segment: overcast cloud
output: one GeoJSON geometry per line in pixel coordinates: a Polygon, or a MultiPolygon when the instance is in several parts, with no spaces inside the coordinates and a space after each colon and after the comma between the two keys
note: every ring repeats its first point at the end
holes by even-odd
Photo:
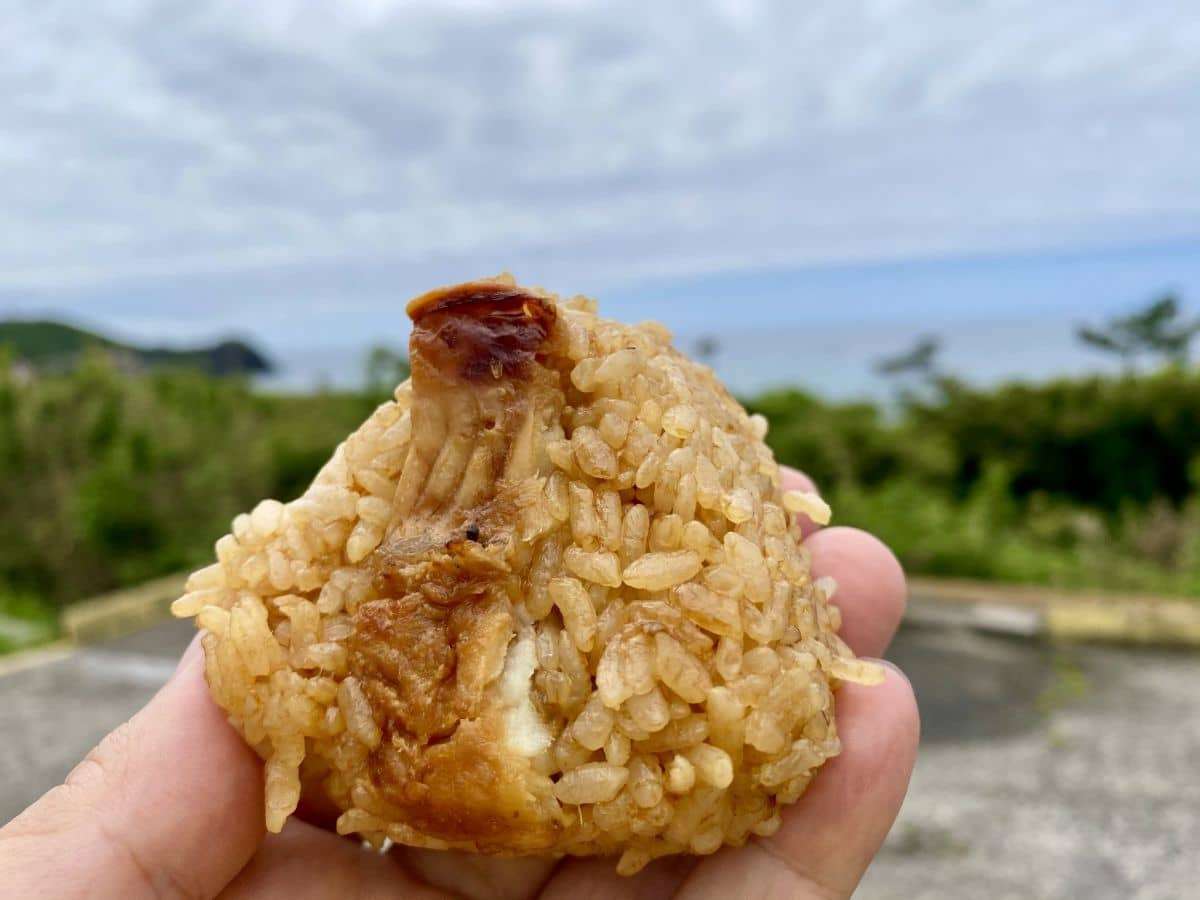
{"type": "Polygon", "coordinates": [[[595,290],[640,279],[809,263],[1200,236],[1200,20],[1183,3],[1086,0],[983,2],[646,2],[484,2],[100,0],[8,0],[0,68],[0,311],[61,307],[86,315],[94,303],[127,331],[186,336],[215,322],[264,321],[302,305],[368,312],[435,281],[510,267],[559,288],[595,290]]]}

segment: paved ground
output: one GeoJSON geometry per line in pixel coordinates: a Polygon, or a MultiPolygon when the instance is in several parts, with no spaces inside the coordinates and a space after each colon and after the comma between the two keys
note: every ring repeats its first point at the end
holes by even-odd
{"type": "MultiPolygon", "coordinates": [[[[863,885],[860,896],[872,900],[1051,898],[1179,898],[1200,896],[1200,655],[1099,648],[1059,651],[1025,641],[980,636],[965,630],[910,628],[902,632],[892,655],[913,677],[924,716],[924,745],[910,798],[890,840],[863,885]]],[[[0,821],[5,821],[61,777],[107,730],[136,710],[168,675],[192,631],[186,624],[168,623],[137,635],[0,677],[0,821]]]]}
{"type": "Polygon", "coordinates": [[[0,734],[5,735],[0,747],[0,821],[6,822],[64,776],[109,730],[135,713],[172,674],[177,659],[195,632],[190,622],[170,621],[131,637],[77,651],[62,658],[0,676],[0,734]]]}
{"type": "Polygon", "coordinates": [[[1200,896],[1200,655],[1094,647],[1055,651],[1039,645],[960,632],[910,630],[901,634],[893,656],[912,675],[923,711],[924,742],[909,800],[887,845],[859,892],[867,900],[938,898],[1136,898],[1144,900],[1200,896]]]}

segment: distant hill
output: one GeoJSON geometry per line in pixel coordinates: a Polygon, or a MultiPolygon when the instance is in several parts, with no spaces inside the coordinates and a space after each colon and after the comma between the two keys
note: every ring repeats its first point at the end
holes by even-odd
{"type": "Polygon", "coordinates": [[[86,349],[99,348],[109,352],[121,363],[136,368],[177,367],[197,369],[218,376],[242,374],[268,374],[275,368],[266,356],[245,342],[238,340],[227,340],[212,346],[189,349],[144,348],[126,344],[68,324],[52,321],[27,321],[0,321],[0,347],[9,346],[17,358],[39,370],[58,371],[73,368],[86,349]]]}

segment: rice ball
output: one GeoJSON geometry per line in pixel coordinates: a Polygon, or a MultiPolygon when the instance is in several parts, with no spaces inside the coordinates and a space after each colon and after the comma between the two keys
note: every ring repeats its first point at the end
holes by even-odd
{"type": "Polygon", "coordinates": [[[338,831],[370,841],[507,856],[615,855],[625,875],[666,854],[707,854],[778,830],[783,807],[799,799],[822,764],[839,753],[833,695],[839,681],[876,682],[882,673],[855,658],[839,637],[832,582],[814,580],[793,512],[828,520],[828,509],[815,495],[783,491],[762,418],[749,416],[708,369],[677,352],[661,324],[626,325],[601,318],[590,299],[562,300],[502,276],[437,290],[410,303],[412,377],[339,446],[304,495],[288,504],[265,499],[216,544],[217,562],[193,574],[173,611],[202,627],[207,679],[214,699],[266,764],[266,825],[277,833],[304,798],[339,810],[338,831]]]}

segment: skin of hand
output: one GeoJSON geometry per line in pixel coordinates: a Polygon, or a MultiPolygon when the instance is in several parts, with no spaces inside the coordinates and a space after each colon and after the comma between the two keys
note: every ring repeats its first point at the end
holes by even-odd
{"type": "MultiPolygon", "coordinates": [[[[787,812],[778,835],[699,860],[687,856],[660,860],[632,879],[617,877],[612,860],[506,860],[398,849],[383,857],[303,821],[293,820],[279,836],[264,836],[262,765],[212,702],[203,678],[203,653],[194,641],[171,679],[142,711],[111,734],[59,785],[0,831],[0,894],[13,897],[213,898],[445,898],[658,898],[662,897],[825,900],[850,896],[890,830],[905,796],[918,745],[919,717],[911,685],[897,669],[888,665],[886,682],[873,688],[847,684],[839,690],[837,717],[845,752],[822,769],[807,794],[787,812]]],[[[837,527],[820,530],[804,523],[815,576],[832,575],[840,585],[835,600],[844,615],[843,637],[861,657],[881,656],[897,629],[907,597],[903,571],[889,550],[866,532],[837,527]]],[[[813,489],[802,474],[785,470],[785,488],[813,489]]]]}

